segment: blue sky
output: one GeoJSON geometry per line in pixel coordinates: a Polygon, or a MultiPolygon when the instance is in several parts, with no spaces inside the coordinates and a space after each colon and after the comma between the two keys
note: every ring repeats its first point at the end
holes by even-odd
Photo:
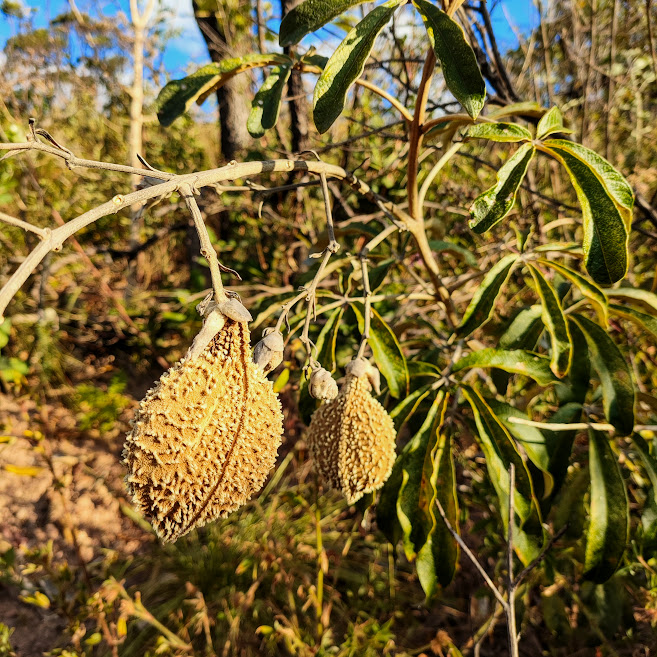
{"type": "MultiPolygon", "coordinates": [[[[190,63],[201,64],[207,62],[207,54],[203,40],[195,24],[191,10],[191,0],[160,0],[160,5],[166,7],[171,13],[180,35],[170,40],[164,54],[164,66],[173,78],[181,76],[190,63]]],[[[537,24],[538,16],[534,3],[530,0],[499,0],[495,2],[489,0],[492,18],[501,50],[517,46],[517,40],[507,20],[507,16],[521,32],[525,33],[537,24]]],[[[22,5],[33,10],[35,27],[47,27],[49,20],[58,14],[69,10],[68,0],[22,0],[22,5]]],[[[128,0],[113,0],[95,1],[77,0],[78,6],[83,12],[86,6],[100,7],[105,15],[112,16],[122,9],[127,15],[129,4],[128,0]]],[[[6,39],[16,32],[16,23],[0,17],[0,47],[4,46],[6,39]]],[[[307,40],[312,44],[312,36],[307,40]]]]}

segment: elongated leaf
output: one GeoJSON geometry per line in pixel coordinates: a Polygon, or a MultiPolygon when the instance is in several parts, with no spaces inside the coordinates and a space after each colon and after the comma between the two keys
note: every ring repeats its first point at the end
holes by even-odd
{"type": "Polygon", "coordinates": [[[640,456],[651,483],[654,490],[657,490],[657,460],[654,455],[651,454],[648,444],[642,436],[635,432],[632,435],[632,440],[640,456]]]}
{"type": "Polygon", "coordinates": [[[408,370],[410,378],[428,376],[436,378],[440,378],[441,374],[439,368],[431,363],[420,361],[407,361],[408,370]]]}
{"type": "Polygon", "coordinates": [[[490,109],[488,114],[488,118],[493,118],[497,119],[509,116],[528,116],[533,118],[540,119],[544,113],[544,111],[541,106],[535,101],[521,101],[523,102],[512,103],[512,104],[490,109]]]}
{"type": "Polygon", "coordinates": [[[437,508],[436,502],[439,501],[450,524],[456,529],[458,525],[458,506],[454,465],[453,461],[451,436],[440,426],[437,431],[434,446],[426,453],[422,489],[420,499],[420,509],[425,507],[428,520],[426,540],[418,552],[416,563],[418,578],[428,599],[432,596],[437,582],[443,587],[448,585],[454,577],[459,551],[456,541],[448,529],[437,508]]]}
{"type": "Polygon", "coordinates": [[[480,123],[469,127],[464,135],[469,138],[481,138],[496,142],[515,142],[528,141],[532,139],[531,133],[525,128],[517,124],[509,123],[480,123]]]}
{"type": "Polygon", "coordinates": [[[607,435],[593,430],[589,430],[589,450],[591,486],[590,520],[588,529],[585,556],[585,576],[597,582],[603,582],[610,578],[620,565],[629,537],[629,508],[626,489],[615,454],[612,450],[607,435]]]}
{"type": "Polygon", "coordinates": [[[634,322],[657,338],[657,317],[639,311],[633,308],[612,303],[609,306],[610,310],[616,314],[629,319],[634,322]]]}
{"type": "Polygon", "coordinates": [[[558,262],[544,259],[540,259],[538,262],[553,269],[569,280],[578,287],[581,293],[591,301],[601,321],[606,325],[608,320],[608,307],[607,298],[603,290],[594,283],[583,276],[574,270],[558,262]]]}
{"type": "Polygon", "coordinates": [[[599,325],[583,316],[576,314],[572,316],[584,334],[587,342],[592,366],[596,371],[601,382],[604,410],[608,421],[623,435],[628,435],[632,432],[634,424],[634,389],[630,367],[615,343],[599,325]]]}
{"type": "MultiPolygon", "coordinates": [[[[501,335],[498,344],[501,349],[522,349],[533,351],[544,328],[542,320],[542,307],[539,303],[519,312],[501,335]]],[[[494,369],[490,375],[499,393],[505,395],[511,374],[502,370],[494,369]]]]}
{"type": "Polygon", "coordinates": [[[595,152],[573,141],[555,139],[546,141],[545,145],[552,149],[562,150],[571,154],[589,167],[604,186],[623,215],[626,227],[629,231],[632,220],[632,211],[634,204],[634,194],[631,186],[622,174],[614,168],[612,164],[595,152]]]}
{"type": "Polygon", "coordinates": [[[551,370],[558,378],[563,378],[569,370],[572,357],[572,342],[567,321],[557,294],[553,287],[545,278],[540,270],[528,263],[528,267],[534,280],[543,308],[543,320],[551,339],[551,370]]]}
{"type": "Polygon", "coordinates": [[[416,411],[420,404],[428,397],[431,392],[431,388],[432,384],[428,384],[419,388],[403,398],[390,412],[390,415],[393,420],[396,430],[399,432],[403,424],[409,420],[416,411]]]}
{"type": "Polygon", "coordinates": [[[492,313],[497,299],[509,277],[518,259],[518,255],[512,254],[503,258],[494,265],[484,278],[467,308],[461,323],[456,330],[458,337],[466,337],[488,320],[492,313]]]}
{"type": "Polygon", "coordinates": [[[368,276],[370,285],[370,289],[372,293],[376,292],[384,282],[393,267],[397,264],[398,260],[395,257],[390,259],[386,260],[377,266],[368,271],[368,276]]]}
{"type": "MultiPolygon", "coordinates": [[[[405,460],[409,452],[414,449],[414,442],[410,440],[396,460],[391,473],[381,490],[379,501],[377,505],[377,524],[390,543],[395,547],[402,536],[402,531],[397,512],[397,502],[403,479],[403,472],[405,460]]],[[[412,415],[420,404],[431,392],[431,387],[428,385],[412,393],[391,411],[391,415],[395,421],[395,425],[398,430],[405,420],[412,415]]]]}
{"type": "Polygon", "coordinates": [[[654,455],[650,453],[649,447],[644,438],[637,433],[632,434],[632,440],[640,456],[651,485],[648,491],[647,499],[644,504],[641,519],[643,530],[643,550],[644,554],[649,551],[653,555],[657,540],[657,503],[655,499],[655,494],[657,490],[657,460],[654,455]]]}
{"type": "Polygon", "coordinates": [[[404,453],[409,448],[410,442],[396,460],[390,475],[382,488],[378,503],[376,509],[376,518],[378,527],[394,548],[402,537],[402,532],[397,513],[397,501],[402,482],[402,477],[404,453]]]}
{"type": "Polygon", "coordinates": [[[409,560],[414,560],[418,552],[426,540],[429,507],[426,491],[430,474],[425,471],[425,460],[435,443],[437,430],[442,423],[446,407],[446,395],[440,390],[432,404],[421,427],[409,444],[408,450],[405,450],[402,469],[402,481],[397,501],[397,513],[402,531],[402,539],[405,553],[409,560]],[[423,507],[419,506],[422,499],[423,507]]]}
{"type": "MultiPolygon", "coordinates": [[[[409,383],[408,369],[405,358],[398,341],[394,333],[376,310],[372,308],[369,344],[378,367],[385,378],[391,395],[396,398],[407,394],[409,383]]],[[[361,310],[356,304],[351,304],[357,319],[360,331],[364,331],[364,318],[361,310]]]]}
{"type": "Polygon", "coordinates": [[[333,311],[324,325],[319,335],[315,344],[317,351],[317,359],[321,366],[331,372],[336,371],[336,350],[338,331],[339,327],[344,311],[344,307],[340,307],[333,311]]]}
{"type": "Polygon", "coordinates": [[[496,185],[477,197],[470,208],[471,219],[469,223],[471,229],[477,233],[482,233],[489,229],[504,218],[514,206],[518,190],[524,179],[529,164],[536,150],[532,144],[526,143],[521,145],[518,149],[500,169],[497,174],[497,181],[496,185]]]}
{"type": "Polygon", "coordinates": [[[278,64],[283,65],[289,65],[293,62],[288,56],[272,53],[267,54],[253,54],[238,58],[225,59],[221,62],[206,65],[189,76],[178,80],[170,81],[160,92],[156,101],[157,114],[160,125],[169,126],[190,107],[193,102],[198,100],[202,102],[208,95],[226,83],[229,79],[242,72],[252,68],[278,64]]]}
{"type": "Polygon", "coordinates": [[[540,120],[537,127],[537,139],[543,139],[554,133],[571,133],[573,131],[564,127],[562,114],[558,107],[554,106],[547,112],[543,116],[540,120]]]}
{"type": "Polygon", "coordinates": [[[502,349],[512,349],[521,348],[532,351],[543,329],[541,320],[542,312],[542,307],[539,303],[519,312],[505,331],[500,338],[499,344],[502,349]]]}
{"type": "Polygon", "coordinates": [[[507,430],[524,449],[529,459],[543,475],[542,497],[550,496],[555,482],[550,472],[550,455],[552,451],[551,438],[546,437],[538,428],[513,422],[511,418],[531,419],[525,413],[507,403],[494,400],[489,400],[489,405],[492,411],[503,423],[507,430]]]}
{"type": "Polygon", "coordinates": [[[274,66],[252,102],[252,106],[247,123],[247,128],[252,137],[257,138],[263,136],[267,130],[275,126],[280,113],[282,94],[292,69],[288,66],[274,66]]]}
{"type": "Polygon", "coordinates": [[[547,140],[544,144],[552,155],[564,165],[568,172],[582,209],[584,235],[583,246],[587,271],[596,282],[602,284],[611,284],[623,278],[627,272],[628,262],[627,247],[632,214],[633,197],[631,189],[623,177],[604,159],[585,148],[565,140],[547,140]]]}
{"type": "Polygon", "coordinates": [[[279,44],[283,47],[298,43],[303,37],[317,30],[344,12],[351,7],[361,4],[362,0],[306,0],[286,14],[281,22],[279,30],[279,44]]]}
{"type": "Polygon", "coordinates": [[[538,554],[539,548],[536,539],[520,529],[531,517],[535,525],[540,519],[529,473],[510,435],[502,423],[479,392],[468,386],[462,386],[463,393],[472,409],[477,429],[477,440],[484,453],[488,472],[498,497],[504,527],[508,530],[509,492],[510,488],[509,471],[511,463],[515,465],[516,477],[516,489],[514,493],[514,508],[520,521],[514,528],[514,548],[523,563],[528,563],[538,554]]]}
{"type": "Polygon", "coordinates": [[[559,380],[553,374],[550,368],[550,360],[545,356],[524,350],[507,350],[488,348],[471,353],[457,361],[451,372],[456,373],[465,369],[478,368],[498,368],[508,372],[525,375],[533,379],[541,386],[546,386],[559,380]]]}
{"type": "Polygon", "coordinates": [[[433,240],[428,243],[430,247],[433,251],[440,252],[446,251],[454,254],[462,259],[467,264],[473,267],[477,266],[477,260],[471,251],[459,245],[449,241],[437,240],[433,240]]]}
{"type": "Polygon", "coordinates": [[[621,288],[605,290],[605,294],[609,297],[619,299],[624,302],[634,305],[646,312],[653,314],[657,314],[657,294],[640,288],[619,287],[621,288]]]}
{"type": "Polygon", "coordinates": [[[471,117],[476,118],[484,106],[486,89],[474,52],[469,44],[461,27],[443,11],[427,0],[413,0],[413,3],[422,17],[428,36],[438,60],[441,64],[443,74],[447,87],[471,117]]]}
{"type": "Polygon", "coordinates": [[[317,82],[314,93],[313,114],[316,127],[320,133],[326,132],[343,111],[347,93],[349,89],[362,73],[377,36],[390,19],[403,0],[390,0],[377,7],[371,12],[350,31],[332,55],[317,82]]]}

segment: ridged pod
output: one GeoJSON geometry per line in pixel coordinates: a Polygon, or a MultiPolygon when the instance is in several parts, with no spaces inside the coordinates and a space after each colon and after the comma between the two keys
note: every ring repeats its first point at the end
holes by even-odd
{"type": "Polygon", "coordinates": [[[309,448],[315,468],[326,484],[341,491],[351,505],[364,495],[380,488],[390,475],[395,459],[395,431],[393,421],[383,407],[371,394],[372,386],[370,373],[362,366],[349,370],[339,393],[335,399],[321,405],[314,413],[308,431],[309,448]]]}
{"type": "Polygon", "coordinates": [[[128,469],[126,483],[137,509],[151,521],[158,536],[165,542],[174,541],[191,530],[237,509],[261,488],[275,462],[283,431],[281,406],[272,385],[252,362],[248,327],[245,321],[237,321],[215,309],[208,316],[201,332],[185,357],[164,374],[141,402],[124,447],[123,456],[128,469]]]}

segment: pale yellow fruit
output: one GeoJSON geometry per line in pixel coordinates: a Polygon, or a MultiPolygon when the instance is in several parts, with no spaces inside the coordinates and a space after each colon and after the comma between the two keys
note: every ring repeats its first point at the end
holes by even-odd
{"type": "Polygon", "coordinates": [[[395,460],[395,431],[393,421],[381,405],[371,394],[372,385],[366,373],[360,376],[348,374],[338,396],[333,400],[320,406],[313,415],[308,431],[308,442],[315,469],[328,485],[341,491],[349,503],[354,503],[364,495],[379,489],[388,478],[395,460]]]}
{"type": "Polygon", "coordinates": [[[206,320],[203,339],[196,341],[186,356],[166,372],[140,403],[131,432],[127,436],[123,454],[128,470],[126,481],[137,509],[151,521],[157,534],[164,542],[173,541],[193,529],[236,510],[261,488],[275,462],[282,435],[282,413],[279,401],[264,373],[252,363],[248,324],[217,314],[215,324],[206,320]]]}

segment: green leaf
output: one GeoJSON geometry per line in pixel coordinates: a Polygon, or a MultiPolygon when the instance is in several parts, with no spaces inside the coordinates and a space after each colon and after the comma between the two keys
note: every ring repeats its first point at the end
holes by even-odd
{"type": "Polygon", "coordinates": [[[376,292],[384,283],[391,270],[398,262],[397,258],[392,258],[384,261],[376,267],[369,270],[368,275],[370,285],[370,289],[372,293],[376,292]]]}
{"type": "Polygon", "coordinates": [[[436,432],[434,445],[426,452],[423,479],[424,485],[421,491],[420,508],[425,507],[428,519],[426,540],[417,554],[416,567],[418,578],[427,598],[431,597],[435,591],[436,581],[445,588],[454,578],[459,551],[458,544],[448,529],[438,510],[436,501],[439,501],[449,522],[455,530],[458,526],[458,507],[455,472],[452,454],[452,445],[451,436],[440,426],[436,432]]]}
{"type": "Polygon", "coordinates": [[[11,318],[5,318],[4,321],[0,322],[0,350],[8,344],[11,332],[11,318]]]}
{"type": "Polygon", "coordinates": [[[443,11],[427,0],[413,0],[413,3],[421,15],[430,41],[437,58],[441,65],[447,87],[472,118],[476,118],[485,104],[486,87],[478,65],[475,54],[468,42],[461,27],[443,11]]]}
{"type": "Polygon", "coordinates": [[[576,285],[582,294],[591,301],[601,322],[606,325],[608,321],[608,306],[607,299],[603,290],[594,283],[583,276],[574,270],[558,262],[544,259],[540,259],[538,262],[553,269],[576,285]]]}
{"type": "Polygon", "coordinates": [[[363,0],[305,0],[286,14],[280,24],[279,31],[279,45],[283,47],[297,44],[305,36],[317,30],[344,12],[351,7],[361,4],[363,0]]]}
{"type": "Polygon", "coordinates": [[[392,545],[396,546],[402,535],[401,526],[397,514],[397,501],[402,482],[402,475],[404,454],[410,444],[409,443],[395,461],[390,475],[382,488],[377,506],[376,513],[377,526],[392,545]]]}
{"type": "Polygon", "coordinates": [[[533,350],[543,329],[543,325],[541,321],[542,311],[542,307],[539,303],[528,308],[522,309],[516,316],[501,336],[499,342],[500,349],[514,349],[519,348],[533,350]]]}
{"type": "Polygon", "coordinates": [[[408,370],[410,378],[428,376],[436,378],[441,378],[441,372],[439,368],[431,363],[415,360],[417,361],[407,361],[408,370]]]}
{"type": "Polygon", "coordinates": [[[156,100],[156,106],[158,119],[161,125],[168,126],[188,109],[194,101],[202,102],[211,93],[226,83],[229,79],[242,72],[253,68],[276,64],[289,65],[293,62],[288,56],[272,53],[268,54],[253,54],[238,58],[230,58],[218,63],[206,65],[189,76],[178,80],[170,81],[160,92],[156,100]]]}
{"type": "MultiPolygon", "coordinates": [[[[524,349],[533,351],[544,328],[542,320],[542,307],[539,303],[530,307],[522,309],[510,323],[499,338],[499,348],[507,350],[512,349],[524,349]]],[[[499,393],[505,395],[511,374],[500,370],[492,370],[491,377],[499,393]]]]}
{"type": "Polygon", "coordinates": [[[479,392],[468,386],[462,386],[463,393],[472,409],[477,429],[477,440],[484,453],[487,469],[499,501],[499,508],[505,528],[508,531],[509,492],[510,488],[509,470],[512,462],[515,466],[516,478],[516,489],[514,493],[514,507],[520,523],[514,527],[514,547],[522,562],[528,564],[539,552],[535,539],[519,529],[531,518],[540,520],[535,500],[530,475],[510,435],[502,423],[479,392]]]}
{"type": "Polygon", "coordinates": [[[606,297],[619,298],[627,303],[632,304],[650,313],[657,314],[657,294],[640,288],[621,287],[616,289],[611,289],[605,290],[606,297]]]}
{"type": "Polygon", "coordinates": [[[562,114],[558,107],[554,106],[547,112],[543,116],[540,120],[537,127],[537,139],[542,139],[554,133],[571,133],[573,131],[564,127],[562,114]]]}
{"type": "Polygon", "coordinates": [[[424,399],[430,394],[431,390],[432,384],[426,384],[405,397],[390,411],[390,415],[393,420],[396,429],[399,433],[402,425],[410,419],[424,399]]]}
{"type": "Polygon", "coordinates": [[[503,423],[507,430],[524,449],[529,459],[541,472],[543,476],[543,485],[542,498],[550,495],[554,485],[554,481],[550,471],[551,440],[536,427],[513,422],[510,418],[530,419],[527,414],[507,403],[489,399],[489,405],[492,411],[503,423]]]}
{"type": "Polygon", "coordinates": [[[657,460],[650,452],[648,444],[642,436],[635,432],[631,437],[635,446],[638,451],[649,479],[654,490],[657,490],[657,460]]]}
{"type": "Polygon", "coordinates": [[[462,358],[454,365],[452,372],[456,373],[465,369],[478,368],[498,368],[505,371],[523,375],[532,378],[541,386],[546,386],[558,381],[551,371],[549,359],[545,356],[525,350],[507,350],[487,348],[473,352],[462,358]]]}
{"type": "Polygon", "coordinates": [[[288,66],[274,66],[252,102],[252,107],[247,122],[247,128],[252,137],[257,138],[262,137],[266,131],[275,126],[280,113],[282,94],[292,69],[288,66]]]}
{"type": "Polygon", "coordinates": [[[544,143],[550,153],[564,165],[568,172],[582,209],[583,223],[583,246],[587,270],[595,282],[602,284],[611,284],[620,280],[626,275],[628,264],[628,255],[627,248],[632,215],[633,197],[631,189],[623,177],[605,160],[586,148],[565,140],[549,140],[544,143]]]}
{"type": "Polygon", "coordinates": [[[629,319],[634,322],[657,338],[657,317],[643,313],[633,308],[612,303],[608,307],[616,314],[629,319]]]}
{"type": "Polygon", "coordinates": [[[496,142],[515,142],[528,141],[532,139],[531,133],[525,128],[517,124],[507,123],[482,123],[470,126],[464,135],[469,138],[481,138],[496,142]]]}
{"type": "Polygon", "coordinates": [[[344,108],[347,92],[355,81],[360,77],[378,34],[389,21],[397,8],[405,0],[387,0],[389,1],[375,8],[349,32],[330,58],[318,80],[314,91],[313,114],[316,127],[320,133],[326,132],[340,115],[344,108]]]}
{"type": "Polygon", "coordinates": [[[588,529],[585,556],[585,576],[597,582],[601,583],[610,578],[620,565],[629,537],[629,508],[625,485],[616,457],[611,448],[608,436],[603,433],[589,429],[589,450],[591,485],[590,520],[588,529]]]}
{"type": "Polygon", "coordinates": [[[317,352],[317,359],[321,366],[331,372],[335,372],[336,368],[336,348],[339,325],[344,312],[344,306],[333,311],[322,328],[315,344],[317,352]]]}
{"type": "Polygon", "coordinates": [[[496,119],[508,116],[527,116],[535,118],[540,118],[543,114],[543,110],[539,104],[535,101],[524,101],[522,102],[514,103],[490,110],[490,111],[486,118],[494,118],[496,119]]]}
{"type": "Polygon", "coordinates": [[[651,452],[648,445],[644,438],[637,433],[633,433],[632,439],[637,450],[638,451],[651,484],[647,493],[647,498],[644,504],[641,516],[641,522],[643,530],[643,538],[642,543],[644,555],[648,550],[653,556],[657,540],[657,503],[655,499],[655,493],[657,490],[657,461],[651,452]]]}
{"type": "Polygon", "coordinates": [[[498,171],[496,185],[477,197],[470,208],[471,219],[468,226],[476,233],[482,233],[489,229],[504,218],[514,206],[518,190],[524,179],[529,164],[536,150],[532,144],[526,143],[521,145],[518,149],[498,171]]]}
{"type": "Polygon", "coordinates": [[[467,264],[473,267],[477,266],[477,260],[471,251],[459,245],[449,241],[437,240],[433,240],[429,242],[430,250],[437,252],[441,252],[446,251],[454,254],[462,259],[467,264]]]}
{"type": "Polygon", "coordinates": [[[425,491],[430,476],[425,467],[426,456],[435,444],[437,429],[443,422],[447,404],[445,393],[441,390],[435,398],[421,427],[404,451],[402,470],[402,481],[397,501],[397,513],[401,528],[404,550],[409,560],[414,560],[427,538],[428,501],[425,491]]]}
{"type": "MultiPolygon", "coordinates": [[[[398,398],[408,393],[409,379],[408,369],[405,358],[398,341],[395,335],[388,325],[374,308],[372,308],[369,343],[376,363],[387,382],[390,393],[393,397],[398,398]]],[[[357,319],[360,332],[364,331],[364,318],[362,312],[358,306],[351,304],[357,319]]]]}
{"type": "Polygon", "coordinates": [[[462,320],[456,331],[458,337],[466,337],[488,320],[492,314],[496,301],[504,286],[511,274],[512,270],[518,259],[518,255],[512,254],[501,258],[488,272],[481,283],[467,308],[462,320]]]}
{"type": "Polygon", "coordinates": [[[551,284],[546,280],[541,271],[527,262],[529,270],[536,285],[537,291],[543,307],[543,321],[550,335],[552,356],[551,361],[551,370],[559,378],[563,378],[568,372],[571,362],[573,350],[571,337],[567,321],[557,294],[551,284]]]}
{"type": "Polygon", "coordinates": [[[631,227],[634,202],[634,193],[626,178],[605,159],[593,151],[573,141],[555,139],[546,141],[544,145],[550,148],[567,152],[578,159],[593,171],[605,188],[621,212],[628,232],[631,227]]]}
{"type": "Polygon", "coordinates": [[[634,389],[630,367],[615,343],[599,325],[583,316],[574,313],[573,318],[583,332],[587,342],[592,366],[596,371],[600,380],[602,391],[604,411],[607,419],[617,430],[622,435],[628,435],[632,432],[634,424],[634,389]]]}
{"type": "MultiPolygon", "coordinates": [[[[559,406],[558,410],[548,419],[550,423],[568,424],[580,421],[583,407],[590,385],[590,365],[588,345],[584,336],[576,323],[570,322],[570,329],[573,346],[573,357],[568,377],[555,385],[555,390],[559,406]]],[[[546,435],[551,450],[549,469],[554,479],[554,494],[559,491],[566,477],[568,471],[573,444],[578,430],[546,431],[542,432],[546,435]]]]}

